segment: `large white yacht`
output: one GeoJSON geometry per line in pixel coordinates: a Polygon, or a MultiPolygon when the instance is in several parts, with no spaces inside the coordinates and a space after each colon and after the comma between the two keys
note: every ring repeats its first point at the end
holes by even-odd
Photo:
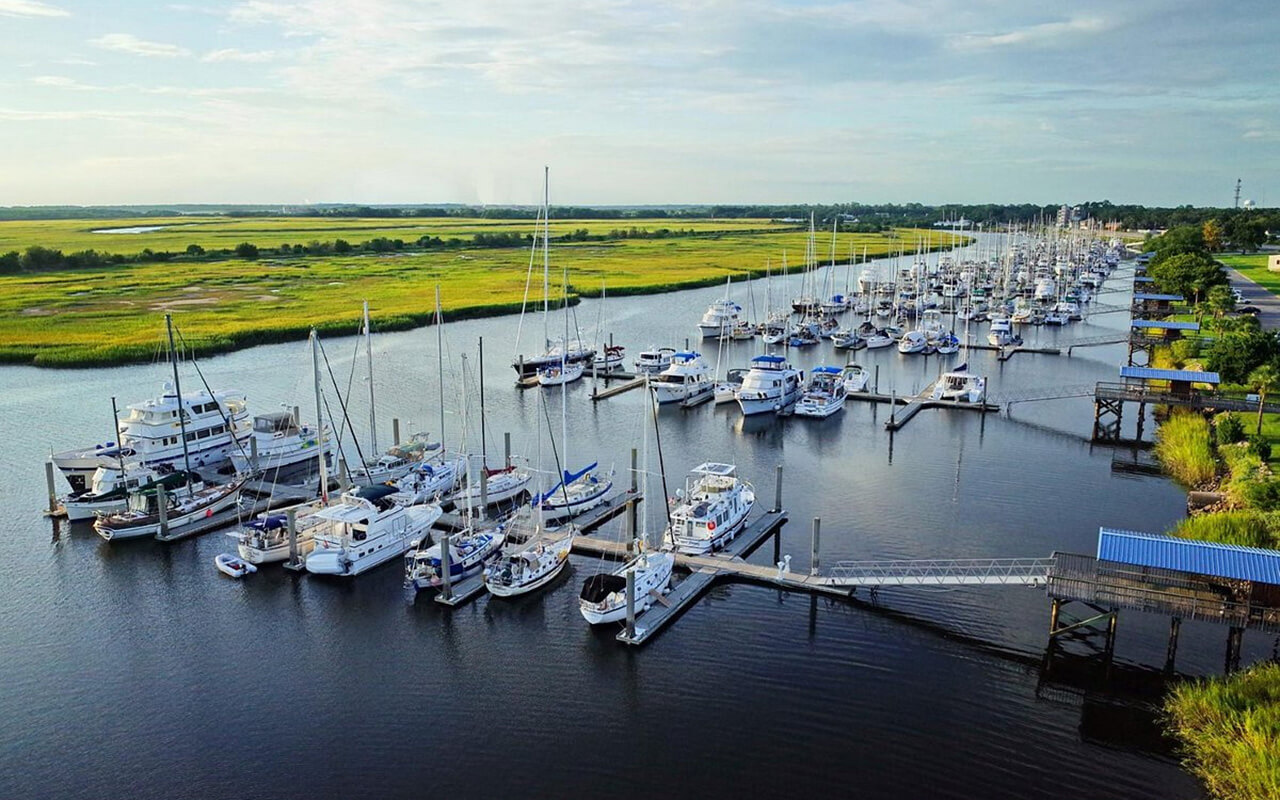
{"type": "Polygon", "coordinates": [[[670,365],[655,378],[651,380],[649,385],[658,403],[665,404],[680,402],[691,405],[711,397],[715,387],[712,371],[698,352],[678,352],[672,356],[670,365]]]}
{"type": "Polygon", "coordinates": [[[337,503],[316,513],[320,521],[314,532],[314,548],[306,560],[306,571],[316,574],[340,576],[354,576],[403,554],[442,514],[441,507],[433,504],[402,506],[395,503],[391,496],[397,492],[393,486],[376,485],[360,487],[343,494],[337,503]]]}
{"type": "Polygon", "coordinates": [[[635,571],[635,610],[637,615],[651,607],[656,594],[666,594],[669,589],[675,557],[671,552],[645,552],[631,559],[610,573],[602,573],[591,576],[585,581],[580,594],[580,612],[592,626],[625,620],[626,615],[626,576],[629,571],[635,571]]]}
{"type": "Polygon", "coordinates": [[[717,300],[710,304],[698,324],[701,335],[705,338],[725,335],[732,331],[742,308],[726,297],[717,300]]]}
{"type": "MultiPolygon", "coordinates": [[[[166,464],[183,468],[183,436],[178,415],[179,405],[173,383],[165,382],[160,396],[127,407],[128,414],[118,422],[119,444],[112,442],[53,454],[52,460],[62,472],[75,492],[85,492],[97,467],[118,465],[120,458],[150,467],[166,464]]],[[[246,448],[251,429],[244,394],[234,391],[216,391],[211,394],[203,390],[184,393],[182,398],[185,420],[185,435],[190,468],[221,465],[240,446],[246,448]]]]}
{"type": "Polygon", "coordinates": [[[735,395],[743,414],[748,415],[782,411],[794,403],[799,398],[801,391],[802,373],[789,365],[784,357],[776,355],[761,355],[752,359],[750,367],[735,395]]]}
{"type": "MultiPolygon", "coordinates": [[[[270,475],[317,459],[320,439],[319,432],[315,426],[299,423],[290,411],[279,411],[254,416],[251,437],[242,450],[238,448],[231,453],[231,460],[237,471],[243,473],[259,470],[270,475]],[[256,464],[250,463],[255,452],[257,456],[256,464]]],[[[333,436],[325,433],[325,458],[332,458],[334,447],[333,436]]]]}
{"type": "Polygon", "coordinates": [[[665,534],[665,544],[683,553],[702,554],[720,549],[741,531],[754,505],[755,493],[751,485],[737,477],[735,465],[708,462],[692,469],[683,492],[677,492],[678,505],[671,511],[670,524],[665,534]]]}

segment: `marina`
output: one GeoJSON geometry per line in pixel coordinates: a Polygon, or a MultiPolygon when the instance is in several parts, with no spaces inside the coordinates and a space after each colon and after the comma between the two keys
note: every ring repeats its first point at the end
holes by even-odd
{"type": "MultiPolygon", "coordinates": [[[[300,625],[325,641],[324,664],[372,663],[357,647],[377,632],[381,654],[411,674],[465,663],[511,702],[530,678],[512,673],[515,658],[542,688],[556,686],[555,670],[626,707],[626,673],[633,671],[634,690],[701,732],[723,723],[687,710],[707,697],[692,688],[669,690],[659,676],[680,664],[739,665],[753,675],[781,669],[813,689],[786,688],[777,700],[761,700],[774,713],[829,714],[823,686],[842,685],[836,663],[891,661],[891,673],[870,672],[839,706],[893,741],[891,704],[876,695],[943,697],[978,687],[978,699],[1004,696],[1008,663],[1035,662],[1046,647],[1046,562],[1056,552],[1087,552],[1101,525],[1154,529],[1180,515],[1184,498],[1162,478],[1125,484],[1126,498],[1136,491],[1142,508],[1113,494],[1110,456],[1088,452],[1089,403],[1061,393],[1113,379],[1126,353],[1123,341],[1089,350],[1098,357],[997,360],[1000,353],[973,346],[967,362],[992,383],[982,404],[931,399],[933,384],[963,357],[901,355],[894,347],[857,353],[871,391],[847,393],[844,408],[824,420],[772,414],[742,415],[736,404],[663,407],[656,415],[669,486],[662,487],[656,442],[649,441],[648,468],[639,466],[646,393],[625,390],[593,403],[591,370],[573,385],[515,391],[504,358],[485,364],[489,448],[511,431],[508,453],[533,455],[532,430],[540,417],[567,416],[576,455],[615,471],[622,488],[578,519],[567,574],[527,598],[484,598],[483,583],[473,575],[409,606],[402,601],[400,570],[389,564],[351,579],[306,575],[269,565],[235,578],[214,568],[220,535],[192,536],[177,542],[97,543],[63,520],[50,520],[58,559],[129,590],[146,606],[162,610],[170,582],[184,602],[203,607],[215,628],[246,638],[292,667],[312,669],[300,625]],[[664,495],[671,498],[680,474],[709,459],[733,463],[762,495],[742,532],[716,553],[674,555],[675,579],[632,620],[588,630],[578,612],[578,585],[627,556],[626,531],[647,527],[655,539],[666,526],[664,495]],[[1050,532],[1028,528],[1021,511],[1028,503],[1054,507],[1060,521],[1050,532]],[[1009,418],[1002,397],[1038,391],[1049,396],[1009,418]],[[1054,500],[1064,479],[1096,500],[1063,507],[1054,500]],[[954,678],[918,664],[921,657],[966,664],[954,678]],[[1027,458],[1056,464],[1053,478],[1017,469],[1027,458]],[[771,497],[777,464],[786,464],[785,503],[771,497]],[[266,640],[267,630],[302,649],[289,654],[266,640]],[[634,524],[626,520],[627,499],[644,495],[634,524]],[[628,669],[625,654],[641,644],[642,656],[628,669]],[[808,523],[821,519],[820,538],[808,523]]],[[[434,366],[410,368],[422,359],[422,333],[378,334],[373,308],[380,419],[423,420],[435,416],[434,366]]],[[[261,357],[299,365],[296,374],[237,380],[256,411],[263,396],[294,404],[308,399],[312,381],[296,345],[271,345],[203,363],[212,385],[225,385],[261,357]]],[[[1087,743],[1073,743],[1059,754],[1070,763],[1090,763],[1122,792],[1082,774],[1071,786],[1106,797],[1131,796],[1137,785],[1186,788],[1186,778],[1160,757],[1139,756],[1120,779],[1087,743]]],[[[1025,718],[1015,726],[1023,738],[1058,740],[1077,725],[1067,711],[1038,704],[1034,679],[1010,701],[1025,718]]],[[[1167,622],[1133,614],[1114,652],[1119,668],[1132,660],[1163,663],[1167,622]]],[[[636,353],[655,336],[642,298],[608,298],[605,314],[615,338],[636,353]]],[[[1075,339],[1122,335],[1126,328],[1084,323],[1082,328],[1028,328],[1025,347],[1063,350],[1075,339]]],[[[1221,670],[1222,638],[1207,639],[1188,621],[1184,630],[1178,668],[1221,670]]],[[[663,296],[688,311],[671,322],[664,341],[683,342],[692,323],[725,290],[714,287],[663,296]]],[[[302,500],[307,494],[259,478],[245,483],[245,503],[234,518],[302,500]]],[[[446,324],[452,351],[500,339],[515,323],[501,319],[446,324]]],[[[585,721],[558,723],[568,736],[616,728],[586,699],[553,687],[555,703],[576,710],[585,721]]],[[[273,715],[255,715],[252,727],[266,735],[296,721],[299,711],[252,693],[273,715]]],[[[845,362],[825,344],[786,351],[798,371],[845,362]]],[[[978,740],[996,746],[1009,719],[976,714],[968,722],[978,740]]],[[[761,350],[757,339],[725,344],[727,366],[743,367],[761,350]]],[[[351,339],[327,345],[336,373],[363,367],[364,353],[353,365],[351,339]]],[[[366,702],[396,706],[419,682],[394,679],[395,694],[365,693],[366,702]]],[[[95,394],[119,380],[106,373],[147,373],[141,367],[101,372],[81,390],[95,394]]],[[[598,377],[600,390],[644,385],[632,372],[598,377]]],[[[453,708],[443,711],[463,737],[482,737],[482,730],[453,708]]],[[[341,718],[304,705],[326,736],[337,736],[341,718]]],[[[463,527],[456,511],[443,511],[432,527],[436,537],[463,527]]],[[[205,680],[224,691],[236,680],[232,667],[216,665],[205,680]]],[[[444,442],[455,441],[458,416],[450,397],[444,442]]],[[[79,626],[56,610],[50,634],[79,626]]],[[[110,604],[87,576],[88,604],[110,604]]],[[[368,435],[358,404],[350,415],[361,439],[368,435]]],[[[1244,655],[1266,644],[1252,634],[1243,638],[1244,655]]],[[[25,494],[32,509],[44,507],[43,489],[25,494]]],[[[671,763],[672,751],[649,750],[656,763],[671,763]]],[[[41,447],[26,435],[23,453],[39,455],[41,447]]],[[[280,692],[283,676],[271,675],[265,685],[280,692]]],[[[457,368],[446,367],[444,379],[457,387],[457,368]]],[[[635,712],[623,713],[629,724],[647,725],[635,712]]],[[[819,777],[801,785],[831,788],[819,777]]],[[[736,711],[716,706],[734,724],[736,711]]],[[[591,318],[596,300],[578,311],[591,318]]],[[[143,710],[149,705],[121,687],[143,710]]],[[[182,626],[183,640],[200,634],[182,626]]]]}

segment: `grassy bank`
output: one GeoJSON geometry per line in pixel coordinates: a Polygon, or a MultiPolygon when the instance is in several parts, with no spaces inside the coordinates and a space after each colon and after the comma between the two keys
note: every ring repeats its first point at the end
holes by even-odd
{"type": "Polygon", "coordinates": [[[1231,677],[1182,684],[1174,689],[1167,700],[1166,708],[1172,728],[1182,742],[1187,766],[1200,777],[1211,794],[1224,800],[1273,800],[1280,796],[1280,664],[1265,664],[1231,677]]]}
{"type": "Polygon", "coordinates": [[[1214,480],[1217,470],[1211,446],[1209,425],[1203,416],[1192,412],[1179,412],[1174,414],[1157,428],[1156,436],[1155,453],[1165,471],[1188,488],[1204,488],[1214,480]]]}
{"type": "Polygon", "coordinates": [[[1272,272],[1267,269],[1267,253],[1246,255],[1218,255],[1216,260],[1238,271],[1273,294],[1280,294],[1280,272],[1272,272]]]}
{"type": "MultiPolygon", "coordinates": [[[[223,352],[258,344],[302,339],[313,325],[326,332],[354,332],[361,300],[369,300],[378,330],[404,329],[429,322],[435,286],[440,284],[446,316],[454,319],[518,311],[524,295],[529,252],[522,248],[466,248],[447,251],[423,251],[341,256],[305,256],[126,264],[64,271],[0,276],[0,362],[58,366],[99,366],[150,360],[160,348],[160,315],[171,311],[199,353],[223,352]]],[[[797,230],[760,231],[760,220],[730,220],[744,226],[697,236],[556,244],[552,250],[553,269],[567,267],[574,294],[596,294],[606,285],[610,295],[656,292],[714,284],[763,274],[768,261],[778,271],[785,251],[790,270],[800,269],[808,234],[797,230]]],[[[840,234],[836,250],[842,260],[852,251],[876,256],[910,249],[924,236],[934,249],[951,241],[949,233],[905,230],[879,234],[840,234]]],[[[387,235],[388,220],[290,220],[293,230],[279,233],[281,242],[320,237],[320,227],[368,223],[368,236],[387,235]]],[[[284,224],[276,219],[233,220],[235,231],[220,244],[248,239],[245,226],[284,224]]],[[[617,227],[616,221],[565,221],[564,226],[617,227]]],[[[45,236],[38,243],[69,250],[76,247],[45,236]]],[[[49,228],[56,234],[67,222],[21,224],[49,228]]],[[[449,220],[425,222],[416,226],[462,224],[449,220]]],[[[748,307],[744,289],[734,297],[748,307]]],[[[78,221],[77,225],[97,227],[103,223],[78,221]]],[[[494,221],[512,230],[512,221],[494,221]]],[[[175,242],[185,247],[189,235],[175,242]]]]}

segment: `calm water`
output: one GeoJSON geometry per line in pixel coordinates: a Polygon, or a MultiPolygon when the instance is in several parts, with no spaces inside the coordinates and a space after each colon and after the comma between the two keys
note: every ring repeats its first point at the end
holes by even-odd
{"type": "MultiPolygon", "coordinates": [[[[1157,742],[1097,720],[1110,705],[1039,686],[1049,606],[1042,591],[1016,587],[943,592],[882,590],[875,606],[834,604],[756,587],[720,585],[649,646],[636,652],[587,627],[576,609],[577,587],[600,563],[575,557],[572,574],[545,593],[516,602],[481,600],[451,613],[424,597],[406,605],[398,562],[346,583],[299,577],[273,566],[239,583],[214,571],[213,556],[232,547],[221,533],[175,544],[102,542],[90,530],[44,521],[42,461],[50,450],[105,439],[111,394],[128,403],[152,395],[167,375],[162,364],[83,372],[0,369],[0,423],[3,427],[0,548],[0,796],[167,798],[465,794],[603,792],[620,797],[818,792],[869,797],[1190,798],[1200,791],[1157,742]]],[[[1053,550],[1092,552],[1099,524],[1159,531],[1182,514],[1184,495],[1164,479],[1113,476],[1110,450],[1089,447],[1090,401],[1076,398],[1015,407],[1013,418],[927,410],[891,440],[883,428],[886,410],[857,402],[833,420],[742,420],[735,408],[663,409],[660,433],[672,492],[687,468],[707,459],[731,461],[771,499],[774,464],[785,464],[785,504],[792,514],[781,544],[799,570],[808,566],[809,519],[823,518],[823,559],[1048,555],[1053,550]]],[[[458,355],[485,338],[489,446],[511,430],[516,452],[533,455],[540,394],[511,387],[516,317],[447,324],[449,440],[460,435],[458,355]]],[[[434,330],[374,336],[380,437],[390,440],[390,419],[438,432],[434,330]]],[[[307,347],[299,343],[254,349],[201,362],[210,384],[243,388],[256,411],[300,403],[313,419],[307,347]]],[[[570,457],[623,468],[641,438],[642,398],[638,391],[592,405],[587,382],[569,389],[570,457]]],[[[604,329],[629,348],[682,344],[718,288],[604,301],[604,329]]],[[[998,367],[993,353],[973,352],[972,366],[991,376],[991,391],[1112,379],[1124,346],[1087,349],[1073,358],[1021,355],[998,367]]],[[[1120,664],[1162,664],[1164,619],[1121,614],[1117,652],[1120,664]]],[[[936,375],[938,360],[902,357],[892,349],[856,354],[863,365],[880,367],[881,390],[913,391],[936,375]]],[[[1190,674],[1220,671],[1224,631],[1190,623],[1185,627],[1178,666],[1190,674]]],[[[1114,313],[1061,331],[1035,331],[1044,341],[1099,335],[1127,324],[1114,313]]],[[[347,380],[356,340],[325,342],[339,380],[347,380]]],[[[797,358],[804,365],[844,362],[825,343],[797,358]]],[[[360,374],[351,413],[362,437],[368,425],[360,374]]],[[[588,300],[576,310],[582,327],[594,336],[599,303],[588,300]]],[[[731,345],[727,366],[744,366],[757,344],[731,345]]],[[[775,282],[774,296],[789,297],[795,278],[775,282]]],[[[544,413],[559,425],[559,390],[544,413]]],[[[1246,658],[1271,646],[1247,638],[1246,658]]],[[[770,561],[767,543],[752,560],[770,561]]]]}

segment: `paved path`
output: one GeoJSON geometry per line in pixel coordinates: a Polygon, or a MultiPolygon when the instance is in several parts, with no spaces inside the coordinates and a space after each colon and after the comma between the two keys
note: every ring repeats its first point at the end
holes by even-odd
{"type": "Polygon", "coordinates": [[[1263,287],[1231,267],[1225,267],[1232,288],[1239,289],[1245,300],[1237,305],[1251,305],[1260,308],[1259,321],[1263,327],[1269,329],[1280,328],[1280,298],[1273,294],[1263,287]]]}

